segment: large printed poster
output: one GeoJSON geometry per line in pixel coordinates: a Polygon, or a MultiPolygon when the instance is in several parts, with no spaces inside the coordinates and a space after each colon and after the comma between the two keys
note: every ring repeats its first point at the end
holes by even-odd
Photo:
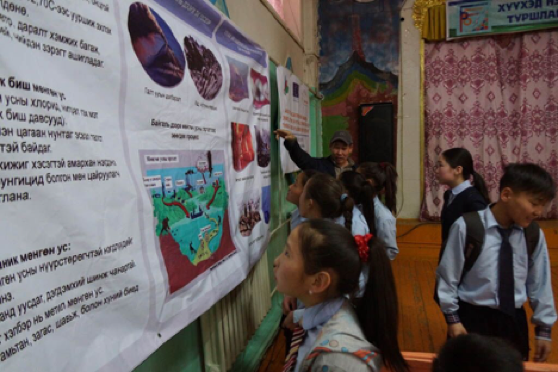
{"type": "Polygon", "coordinates": [[[267,54],[204,0],[85,1],[67,0],[0,1],[0,208],[2,241],[0,251],[0,371],[130,371],[169,338],[203,313],[244,279],[267,245],[270,213],[270,111],[267,54]]]}
{"type": "Polygon", "coordinates": [[[558,26],[558,1],[552,0],[524,1],[500,0],[486,0],[482,1],[460,0],[458,1],[450,1],[446,3],[447,33],[448,39],[452,38],[514,32],[523,32],[533,30],[549,28],[558,26]]]}
{"type": "MultiPolygon", "coordinates": [[[[297,138],[299,144],[303,150],[310,153],[311,135],[309,120],[309,90],[292,72],[281,66],[277,66],[277,76],[279,101],[280,119],[279,128],[291,131],[297,138]]],[[[297,171],[299,169],[296,165],[290,158],[288,151],[283,146],[283,139],[281,139],[280,156],[282,169],[284,173],[289,173],[297,171]]]]}

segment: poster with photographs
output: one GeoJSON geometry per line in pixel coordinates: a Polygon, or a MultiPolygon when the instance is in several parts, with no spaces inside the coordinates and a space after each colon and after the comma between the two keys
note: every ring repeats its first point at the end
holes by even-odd
{"type": "Polygon", "coordinates": [[[270,94],[267,54],[206,0],[106,0],[84,1],[14,2],[0,9],[2,50],[0,57],[0,194],[3,246],[0,257],[0,371],[130,371],[182,328],[191,323],[241,282],[264,251],[269,238],[270,208],[270,94]]]}

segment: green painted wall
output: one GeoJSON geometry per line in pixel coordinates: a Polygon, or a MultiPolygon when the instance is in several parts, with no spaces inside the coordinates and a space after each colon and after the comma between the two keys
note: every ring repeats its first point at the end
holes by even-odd
{"type": "Polygon", "coordinates": [[[168,341],[139,366],[134,370],[137,372],[188,372],[203,371],[203,353],[201,348],[200,327],[200,322],[197,320],[189,326],[181,331],[168,341]]]}
{"type": "MultiPolygon", "coordinates": [[[[202,372],[204,363],[201,336],[200,321],[196,320],[164,344],[137,368],[134,372],[202,372]]],[[[273,139],[272,144],[271,182],[272,190],[270,231],[274,231],[267,249],[268,255],[268,268],[271,278],[273,278],[273,259],[282,252],[289,230],[288,215],[295,207],[285,201],[288,185],[287,179],[293,177],[285,176],[281,173],[279,158],[279,142],[273,139]]],[[[249,344],[246,351],[240,355],[231,371],[246,372],[255,370],[258,366],[263,354],[273,339],[277,328],[278,320],[281,314],[280,309],[281,296],[275,293],[272,303],[272,309],[249,344]]],[[[311,94],[310,120],[312,137],[311,150],[313,155],[319,154],[319,142],[316,137],[321,133],[320,116],[321,109],[320,102],[311,94]]],[[[271,126],[273,131],[278,128],[278,103],[276,65],[270,61],[271,114],[272,120],[271,126]]]]}

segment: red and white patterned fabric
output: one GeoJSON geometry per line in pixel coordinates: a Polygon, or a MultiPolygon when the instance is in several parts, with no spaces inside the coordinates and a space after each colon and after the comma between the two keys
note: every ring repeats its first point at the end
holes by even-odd
{"type": "MultiPolygon", "coordinates": [[[[421,220],[439,220],[442,207],[444,189],[435,178],[434,167],[441,152],[452,147],[465,147],[473,154],[475,170],[484,177],[492,200],[497,201],[499,182],[505,165],[512,162],[532,162],[544,167],[558,182],[558,30],[462,40],[457,42],[428,43],[425,47],[425,196],[421,210],[421,220]]],[[[555,199],[542,218],[558,218],[557,203],[555,199]]]]}
{"type": "Polygon", "coordinates": [[[283,372],[290,372],[294,371],[297,363],[298,353],[300,346],[304,340],[305,334],[306,336],[306,331],[301,327],[296,327],[293,331],[290,346],[289,352],[286,357],[285,362],[283,369],[283,372]]]}

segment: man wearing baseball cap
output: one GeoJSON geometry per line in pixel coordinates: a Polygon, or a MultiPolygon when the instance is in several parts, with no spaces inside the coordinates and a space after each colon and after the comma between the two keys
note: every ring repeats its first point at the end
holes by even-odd
{"type": "Polygon", "coordinates": [[[302,170],[310,169],[329,174],[337,178],[343,171],[356,169],[355,164],[350,157],[353,149],[353,141],[349,132],[345,130],[336,131],[330,140],[329,146],[331,155],[327,157],[318,158],[312,157],[301,148],[297,141],[297,138],[288,130],[281,129],[274,131],[277,139],[284,138],[284,146],[288,151],[293,162],[302,170]]]}

